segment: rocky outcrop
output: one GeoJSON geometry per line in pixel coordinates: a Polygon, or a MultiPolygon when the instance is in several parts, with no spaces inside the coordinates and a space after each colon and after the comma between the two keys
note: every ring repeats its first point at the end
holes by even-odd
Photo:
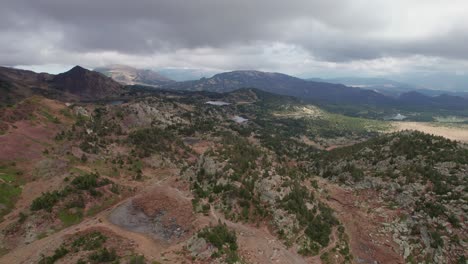
{"type": "Polygon", "coordinates": [[[195,235],[188,240],[187,240],[186,244],[186,248],[189,252],[191,256],[198,259],[205,260],[209,259],[217,250],[216,248],[212,246],[203,238],[198,237],[198,235],[195,235]]]}

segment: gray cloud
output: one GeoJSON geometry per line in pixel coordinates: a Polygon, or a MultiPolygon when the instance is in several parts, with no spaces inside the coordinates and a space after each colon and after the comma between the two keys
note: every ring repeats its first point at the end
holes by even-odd
{"type": "Polygon", "coordinates": [[[73,64],[82,62],[91,66],[113,62],[126,63],[125,59],[143,66],[160,66],[161,61],[172,64],[166,66],[184,66],[197,67],[197,62],[203,67],[224,69],[228,68],[251,67],[278,69],[296,64],[301,58],[305,61],[312,60],[316,63],[306,63],[302,66],[317,67],[324,66],[341,67],[346,64],[355,65],[357,61],[377,61],[388,58],[409,58],[416,56],[437,57],[445,59],[468,60],[468,20],[459,9],[468,8],[468,3],[454,0],[449,6],[440,5],[440,1],[406,1],[362,0],[297,0],[287,1],[265,0],[201,0],[197,1],[175,0],[141,0],[137,1],[119,0],[86,0],[74,1],[52,0],[3,0],[0,12],[0,63],[6,65],[49,64],[73,64]],[[265,54],[264,47],[274,47],[279,43],[283,50],[265,54]],[[266,58],[265,55],[278,56],[284,60],[291,59],[292,63],[266,58]],[[284,56],[291,48],[296,49],[296,58],[284,56]],[[170,62],[175,59],[185,60],[186,62],[170,62]]]}

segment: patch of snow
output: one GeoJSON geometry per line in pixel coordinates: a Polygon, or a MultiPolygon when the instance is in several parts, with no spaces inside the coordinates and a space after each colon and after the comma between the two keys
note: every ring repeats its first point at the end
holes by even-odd
{"type": "Polygon", "coordinates": [[[399,121],[403,120],[407,118],[407,116],[403,115],[399,113],[395,115],[387,118],[385,119],[390,120],[394,120],[399,121]]]}
{"type": "Polygon", "coordinates": [[[230,105],[230,103],[222,101],[207,101],[206,104],[220,106],[230,105]]]}
{"type": "Polygon", "coordinates": [[[238,123],[243,123],[249,120],[240,116],[235,116],[231,119],[234,121],[238,123]]]}

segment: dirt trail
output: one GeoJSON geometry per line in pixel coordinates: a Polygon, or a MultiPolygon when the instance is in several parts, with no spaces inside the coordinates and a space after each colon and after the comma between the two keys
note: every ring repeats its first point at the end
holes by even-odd
{"type": "Polygon", "coordinates": [[[337,228],[335,227],[334,226],[331,235],[331,237],[329,245],[326,247],[321,249],[319,253],[319,256],[326,252],[330,251],[332,249],[336,246],[338,241],[337,228]]]}
{"type": "Polygon", "coordinates": [[[390,264],[405,263],[401,256],[398,252],[398,246],[393,242],[390,234],[378,234],[378,230],[382,221],[386,218],[392,217],[393,212],[389,211],[378,215],[374,209],[380,208],[374,197],[365,196],[359,197],[351,191],[344,189],[337,185],[330,183],[323,179],[318,179],[319,184],[323,189],[328,190],[327,198],[322,200],[335,210],[340,221],[345,227],[346,232],[350,239],[350,247],[356,263],[371,263],[390,264]],[[359,203],[369,202],[369,208],[359,206],[359,203]]]}
{"type": "MultiPolygon", "coordinates": [[[[286,248],[283,243],[270,233],[267,227],[258,228],[245,224],[232,222],[226,219],[212,207],[209,216],[197,215],[193,223],[196,230],[208,225],[215,225],[220,221],[227,224],[231,228],[235,230],[238,235],[239,253],[250,263],[311,263],[295,252],[286,248]]],[[[183,248],[183,243],[169,245],[156,242],[144,235],[137,235],[131,239],[137,244],[138,251],[153,260],[164,259],[176,262],[184,260],[175,253],[183,248]]],[[[167,182],[162,182],[158,184],[159,188],[169,188],[173,194],[172,198],[185,202],[191,200],[191,193],[173,187],[167,182]]],[[[116,233],[120,234],[124,233],[124,236],[131,237],[126,235],[128,233],[135,235],[135,233],[128,231],[122,232],[123,229],[112,224],[105,220],[104,224],[109,224],[116,233]]],[[[155,188],[154,185],[148,188],[155,188]]],[[[320,261],[312,263],[322,263],[320,261]]]]}
{"type": "MultiPolygon", "coordinates": [[[[0,258],[0,264],[21,263],[37,263],[40,258],[40,254],[43,253],[52,252],[63,243],[65,237],[87,229],[91,227],[99,227],[106,228],[123,237],[131,240],[136,246],[136,252],[144,255],[153,260],[157,260],[162,251],[167,249],[168,246],[152,239],[142,234],[131,232],[114,225],[107,220],[109,213],[115,208],[128,201],[134,197],[130,197],[121,201],[115,205],[99,213],[95,216],[91,218],[85,218],[81,223],[61,230],[42,239],[34,241],[33,243],[19,247],[13,250],[0,258]]],[[[146,191],[159,185],[168,178],[170,173],[171,174],[175,172],[171,170],[162,170],[160,175],[155,180],[151,180],[151,184],[148,184],[142,188],[142,191],[146,191]]],[[[28,205],[28,201],[21,201],[28,205]]],[[[8,221],[4,221],[3,225],[8,221]]]]}
{"type": "MultiPolygon", "coordinates": [[[[121,201],[117,204],[99,213],[94,217],[84,219],[81,223],[59,231],[49,236],[24,246],[17,248],[0,258],[0,263],[36,263],[40,258],[40,254],[50,254],[61,245],[67,236],[95,227],[108,229],[114,233],[129,240],[134,247],[136,253],[145,255],[148,260],[165,261],[169,263],[180,263],[188,260],[178,252],[182,252],[184,243],[170,243],[153,239],[149,235],[129,231],[111,223],[108,219],[110,213],[117,207],[135,198],[131,197],[121,201]]],[[[319,258],[305,259],[292,249],[288,249],[282,242],[272,235],[266,226],[257,227],[242,223],[236,223],[225,219],[222,214],[212,208],[210,216],[197,215],[193,222],[194,230],[210,225],[216,225],[219,221],[224,222],[231,228],[235,230],[238,236],[239,253],[249,263],[321,263],[319,258]]],[[[191,198],[191,192],[177,186],[181,183],[175,181],[171,170],[158,174],[157,180],[151,180],[141,187],[139,193],[150,192],[156,188],[165,188],[171,193],[171,197],[187,203],[191,198]]],[[[332,241],[336,241],[336,235],[334,230],[334,236],[332,241]]]]}
{"type": "Polygon", "coordinates": [[[445,137],[449,139],[463,142],[468,143],[468,126],[448,127],[450,126],[437,126],[431,123],[417,122],[393,122],[394,127],[389,132],[394,132],[404,130],[415,130],[426,133],[445,137]]]}
{"type": "Polygon", "coordinates": [[[127,201],[132,198],[128,198],[98,214],[94,217],[86,219],[82,222],[78,224],[62,230],[42,239],[35,241],[32,243],[18,248],[0,258],[0,263],[37,263],[40,258],[40,253],[52,252],[62,244],[65,237],[87,229],[93,227],[100,227],[105,228],[123,237],[132,241],[136,246],[136,250],[137,252],[146,256],[151,259],[157,259],[157,256],[168,247],[142,234],[127,231],[114,225],[107,220],[107,216],[114,208],[127,201]]]}
{"type": "Polygon", "coordinates": [[[55,178],[48,180],[44,180],[40,179],[33,182],[29,182],[22,186],[22,192],[12,211],[4,217],[4,221],[0,223],[0,230],[3,230],[9,225],[15,221],[17,221],[17,217],[21,212],[25,212],[29,207],[34,199],[40,196],[42,192],[50,191],[51,186],[58,186],[63,180],[59,178],[55,178]]]}

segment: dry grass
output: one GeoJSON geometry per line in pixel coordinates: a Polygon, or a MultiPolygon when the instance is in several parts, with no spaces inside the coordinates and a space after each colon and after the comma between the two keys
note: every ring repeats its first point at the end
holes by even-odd
{"type": "Polygon", "coordinates": [[[404,130],[415,130],[426,133],[445,137],[449,139],[463,142],[468,143],[468,126],[455,126],[441,125],[432,123],[414,122],[393,122],[393,128],[389,131],[394,132],[404,130]]]}

